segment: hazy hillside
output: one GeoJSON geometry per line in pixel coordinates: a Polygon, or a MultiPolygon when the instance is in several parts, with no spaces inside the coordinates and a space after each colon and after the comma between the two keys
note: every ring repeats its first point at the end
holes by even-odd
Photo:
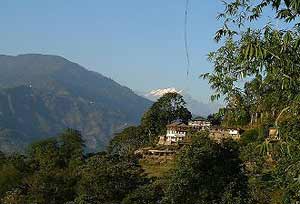
{"type": "Polygon", "coordinates": [[[31,141],[55,135],[68,127],[75,128],[82,131],[87,144],[88,148],[92,150],[102,148],[107,144],[114,132],[119,130],[130,124],[137,124],[142,114],[149,106],[151,102],[135,94],[128,88],[122,86],[110,79],[100,74],[88,70],[61,57],[45,55],[29,54],[28,55],[10,56],[0,55],[0,62],[0,148],[9,150],[9,146],[16,144],[21,147],[31,141]]]}

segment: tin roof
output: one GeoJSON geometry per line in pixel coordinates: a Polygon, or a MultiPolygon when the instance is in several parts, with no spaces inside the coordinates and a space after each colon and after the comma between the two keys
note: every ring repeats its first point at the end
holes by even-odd
{"type": "Polygon", "coordinates": [[[174,122],[166,126],[169,127],[182,127],[186,128],[190,127],[182,122],[174,122]]]}

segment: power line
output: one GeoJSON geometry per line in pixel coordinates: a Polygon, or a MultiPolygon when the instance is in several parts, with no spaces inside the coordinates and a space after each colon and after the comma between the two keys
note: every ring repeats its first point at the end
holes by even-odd
{"type": "Polygon", "coordinates": [[[190,68],[190,57],[189,53],[188,36],[188,21],[189,5],[190,4],[189,0],[186,0],[185,11],[184,29],[184,36],[185,48],[187,64],[187,77],[189,76],[190,68]]]}

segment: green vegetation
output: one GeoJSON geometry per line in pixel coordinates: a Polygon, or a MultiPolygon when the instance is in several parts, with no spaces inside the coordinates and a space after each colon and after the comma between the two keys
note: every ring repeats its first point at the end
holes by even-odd
{"type": "Polygon", "coordinates": [[[244,144],[248,144],[253,142],[258,141],[259,135],[259,131],[256,129],[249,129],[251,130],[246,130],[243,134],[242,132],[241,138],[241,142],[244,144]]]}
{"type": "Polygon", "coordinates": [[[83,153],[84,147],[81,135],[78,131],[69,129],[58,137],[35,143],[31,146],[26,157],[17,155],[6,156],[1,153],[0,172],[0,191],[1,203],[14,203],[25,204],[38,203],[42,204],[49,203],[65,203],[72,200],[76,203],[119,203],[127,194],[141,185],[147,182],[146,178],[142,175],[143,171],[138,164],[138,161],[133,158],[123,158],[115,156],[110,156],[105,153],[100,153],[86,157],[83,153]]]}
{"type": "Polygon", "coordinates": [[[267,0],[257,1],[247,0],[243,1],[237,0],[224,1],[225,9],[218,17],[223,20],[224,25],[216,34],[215,38],[221,45],[217,50],[209,54],[209,60],[215,65],[212,73],[202,74],[203,78],[208,80],[215,92],[211,99],[225,98],[227,106],[218,113],[223,118],[222,125],[227,126],[243,127],[248,130],[241,137],[240,157],[245,165],[248,179],[250,200],[253,203],[300,203],[299,191],[300,187],[299,176],[299,121],[300,78],[299,65],[300,37],[298,20],[300,13],[299,0],[284,1],[280,0],[267,0]],[[269,18],[270,23],[265,23],[266,11],[270,12],[271,9],[274,14],[275,18],[269,18]],[[269,127],[276,128],[275,138],[268,134],[269,127]]]}
{"type": "Polygon", "coordinates": [[[208,118],[216,125],[245,128],[240,141],[224,140],[218,143],[211,140],[206,132],[191,133],[191,142],[183,147],[174,160],[165,162],[137,158],[134,152],[140,148],[153,146],[159,134],[164,134],[166,124],[179,119],[185,122],[192,117],[187,109],[181,95],[174,93],[167,94],[158,100],[142,117],[140,126],[126,128],[111,141],[107,152],[84,155],[84,143],[80,132],[70,129],[55,138],[51,138],[32,144],[25,155],[6,155],[0,152],[0,189],[1,203],[6,204],[53,204],[164,204],[188,203],[195,204],[296,204],[300,202],[300,119],[299,115],[300,105],[300,71],[299,67],[300,43],[298,18],[300,13],[300,5],[298,0],[283,1],[279,0],[263,0],[259,2],[248,0],[224,1],[226,11],[218,16],[224,20],[224,27],[216,33],[216,40],[222,43],[219,49],[209,54],[209,58],[214,65],[214,72],[201,75],[208,80],[215,92],[211,99],[224,98],[227,106],[208,118]],[[264,11],[271,8],[276,14],[278,19],[288,22],[288,29],[279,29],[271,24],[263,24],[263,28],[251,28],[252,23],[256,23],[264,17],[264,11]],[[276,131],[269,135],[269,127],[276,131]]]}
{"type": "MultiPolygon", "coordinates": [[[[234,141],[227,141],[221,144],[215,143],[208,138],[207,132],[195,133],[192,138],[191,144],[186,146],[179,155],[172,160],[168,159],[139,159],[134,155],[134,151],[142,147],[153,144],[154,137],[159,135],[145,134],[144,127],[152,128],[152,123],[147,123],[148,127],[142,122],[141,126],[127,128],[112,140],[107,152],[85,155],[84,150],[85,145],[79,131],[68,129],[57,137],[43,140],[32,144],[24,156],[18,155],[8,155],[0,154],[0,164],[1,200],[3,204],[60,203],[88,204],[147,203],[212,203],[219,202],[226,203],[230,202],[245,203],[249,196],[247,191],[248,183],[242,167],[242,161],[239,157],[239,146],[234,141]]],[[[186,120],[191,117],[184,105],[184,101],[180,99],[178,104],[174,106],[173,102],[182,97],[177,94],[166,94],[152,106],[142,119],[148,118],[149,112],[152,118],[160,118],[161,122],[166,124],[173,119],[179,119],[186,120]],[[173,117],[161,117],[167,115],[162,112],[167,110],[173,117]],[[157,107],[162,108],[157,112],[157,107]]]]}
{"type": "Polygon", "coordinates": [[[162,161],[159,159],[155,160],[147,159],[142,159],[141,161],[140,159],[140,164],[143,170],[144,170],[148,177],[152,177],[163,178],[169,176],[170,174],[173,170],[175,166],[175,161],[173,160],[162,161]]]}
{"type": "Polygon", "coordinates": [[[242,162],[239,158],[239,154],[238,145],[232,141],[225,141],[221,144],[218,144],[209,139],[205,133],[195,136],[190,146],[187,146],[183,151],[178,159],[177,166],[170,179],[170,183],[166,192],[166,198],[167,203],[237,203],[247,203],[248,199],[247,182],[247,178],[243,173],[242,162]]]}
{"type": "Polygon", "coordinates": [[[166,129],[166,125],[167,125],[176,120],[180,120],[186,122],[193,117],[190,112],[186,107],[186,103],[181,95],[177,93],[167,93],[156,101],[150,109],[146,112],[142,118],[141,122],[141,126],[145,132],[145,133],[149,135],[149,143],[156,143],[157,135],[161,134],[165,134],[166,129]]]}
{"type": "Polygon", "coordinates": [[[166,130],[166,125],[172,122],[172,121],[179,120],[187,122],[192,116],[188,109],[186,108],[186,104],[181,95],[177,93],[167,93],[151,106],[149,110],[145,112],[141,120],[141,125],[137,127],[130,127],[125,129],[120,133],[116,134],[116,135],[111,141],[108,150],[111,154],[126,155],[130,155],[136,150],[141,147],[154,145],[157,143],[158,135],[164,135],[166,130]]]}

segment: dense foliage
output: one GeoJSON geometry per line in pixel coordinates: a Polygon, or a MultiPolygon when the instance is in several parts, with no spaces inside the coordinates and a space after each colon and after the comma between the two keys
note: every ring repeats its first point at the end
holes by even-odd
{"type": "Polygon", "coordinates": [[[166,125],[167,125],[174,121],[179,120],[186,123],[192,116],[190,111],[186,107],[186,103],[181,95],[177,93],[167,93],[156,101],[144,114],[141,120],[141,125],[137,127],[130,127],[125,129],[120,133],[116,134],[116,136],[112,139],[108,148],[108,151],[113,154],[125,155],[132,154],[136,150],[144,146],[155,145],[157,141],[159,135],[164,135],[166,130],[166,125]]]}
{"type": "MultiPolygon", "coordinates": [[[[107,152],[102,152],[91,154],[84,154],[84,144],[81,134],[77,130],[68,129],[57,137],[43,140],[32,144],[25,155],[10,155],[0,154],[0,190],[1,204],[29,204],[33,203],[42,204],[61,204],[69,203],[78,204],[126,204],[143,203],[147,204],[164,203],[245,203],[249,200],[248,190],[248,181],[243,169],[243,164],[239,156],[239,147],[237,143],[232,141],[225,141],[219,144],[209,140],[207,132],[193,135],[191,144],[186,146],[175,162],[176,164],[166,176],[158,178],[147,175],[142,167],[138,158],[134,155],[134,151],[145,146],[152,145],[152,141],[163,131],[163,127],[153,135],[145,134],[145,128],[158,127],[158,121],[151,123],[143,123],[138,127],[130,127],[125,129],[112,140],[107,152]]],[[[179,94],[167,94],[155,103],[144,116],[143,121],[150,115],[154,118],[160,118],[160,122],[166,124],[173,120],[179,120],[186,121],[191,117],[190,112],[184,107],[185,103],[179,94]],[[171,114],[172,118],[166,115],[171,114]]]]}
{"type": "MultiPolygon", "coordinates": [[[[166,125],[170,124],[176,120],[179,120],[185,123],[187,123],[192,116],[190,112],[186,107],[186,103],[181,95],[177,93],[168,93],[158,99],[158,101],[154,103],[150,109],[145,113],[141,121],[141,126],[148,134],[152,136],[156,136],[160,134],[164,134],[166,129],[166,125]]],[[[153,138],[150,139],[153,140],[153,138]]]]}
{"type": "Polygon", "coordinates": [[[299,137],[300,83],[299,55],[300,51],[299,15],[300,0],[264,0],[260,1],[250,0],[229,0],[223,2],[225,6],[224,12],[218,15],[225,25],[216,33],[215,39],[220,43],[220,47],[215,51],[209,54],[209,60],[214,64],[214,70],[210,73],[203,74],[202,77],[208,80],[215,92],[211,99],[224,98],[227,106],[218,113],[223,117],[222,125],[242,127],[248,130],[241,136],[241,157],[246,166],[249,183],[249,191],[252,203],[300,203],[299,191],[300,187],[299,176],[299,137]],[[273,127],[273,132],[269,131],[269,127],[273,127]]]}
{"type": "Polygon", "coordinates": [[[28,204],[34,203],[41,204],[63,204],[67,203],[80,204],[128,204],[183,203],[245,203],[249,200],[247,178],[244,173],[242,161],[239,157],[239,147],[236,142],[228,141],[218,144],[209,139],[206,132],[194,135],[191,145],[185,147],[178,159],[174,170],[169,177],[161,178],[149,178],[141,167],[137,158],[132,154],[121,155],[104,152],[85,155],[83,151],[84,146],[80,132],[69,129],[57,137],[49,139],[32,144],[26,156],[0,154],[0,203],[7,204],[28,204]]]}
{"type": "Polygon", "coordinates": [[[0,191],[1,203],[6,204],[27,204],[37,203],[44,204],[52,204],[66,203],[71,201],[77,203],[120,203],[127,194],[141,185],[147,182],[142,174],[142,170],[134,158],[123,158],[115,156],[109,156],[105,152],[87,156],[83,154],[84,146],[81,134],[77,131],[69,129],[58,137],[46,140],[32,144],[28,152],[27,156],[13,155],[7,156],[1,153],[0,162],[0,191]]]}
{"type": "Polygon", "coordinates": [[[233,203],[238,204],[247,203],[248,199],[247,190],[247,178],[243,173],[242,162],[239,157],[239,151],[237,143],[230,141],[225,141],[220,144],[218,144],[208,138],[207,134],[203,133],[199,135],[195,135],[191,145],[186,147],[181,154],[175,170],[171,177],[169,186],[166,193],[166,199],[167,203],[180,203],[192,204],[197,203],[201,204],[226,203],[233,203]]]}

